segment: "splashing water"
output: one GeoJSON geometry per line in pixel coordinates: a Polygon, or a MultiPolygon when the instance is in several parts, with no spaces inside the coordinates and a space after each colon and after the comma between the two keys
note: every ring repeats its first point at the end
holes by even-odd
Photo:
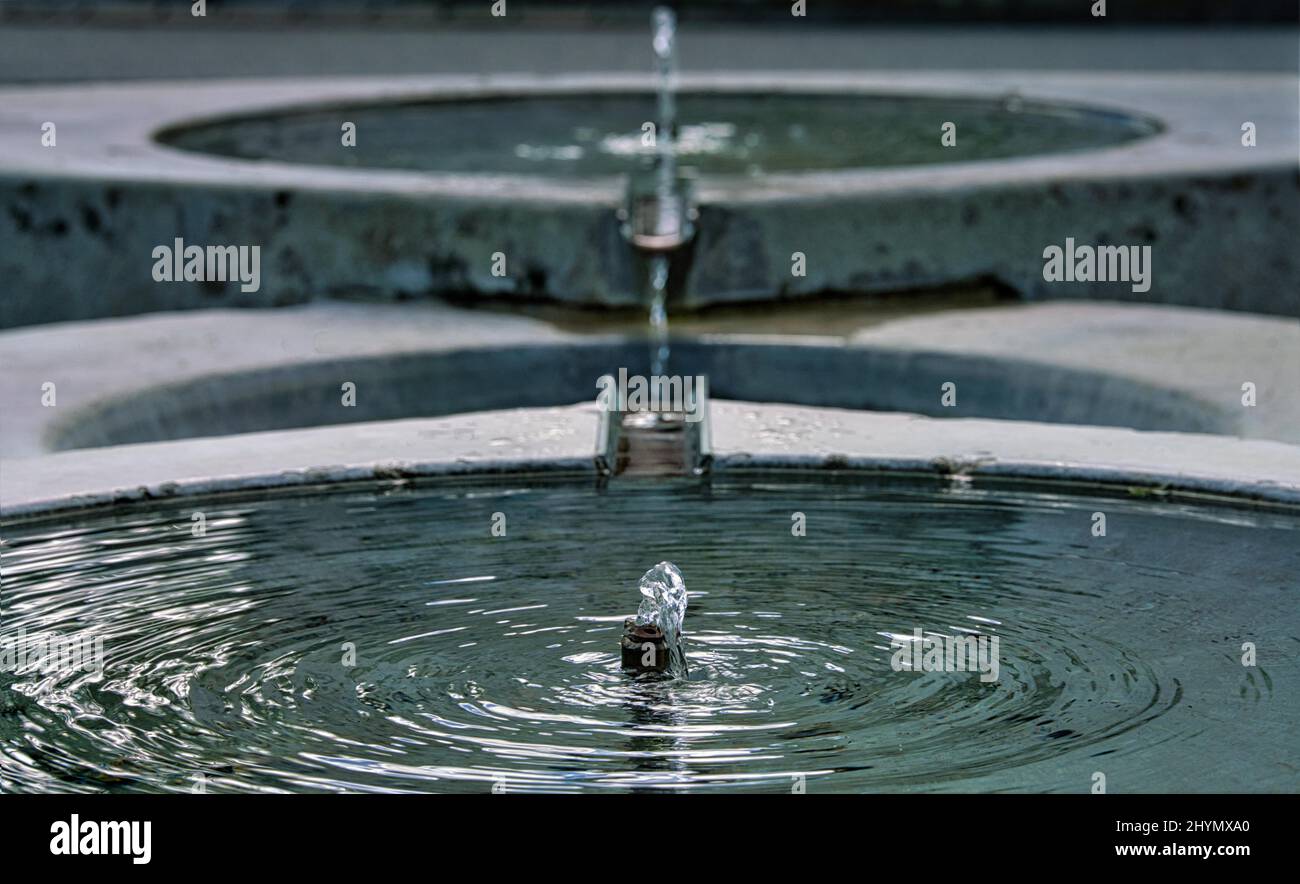
{"type": "Polygon", "coordinates": [[[638,609],[636,620],[637,625],[655,625],[663,632],[668,646],[670,659],[667,672],[675,677],[685,677],[689,674],[681,642],[681,628],[688,602],[687,590],[680,571],[673,563],[665,561],[659,563],[644,574],[639,583],[639,590],[643,598],[638,609]]]}

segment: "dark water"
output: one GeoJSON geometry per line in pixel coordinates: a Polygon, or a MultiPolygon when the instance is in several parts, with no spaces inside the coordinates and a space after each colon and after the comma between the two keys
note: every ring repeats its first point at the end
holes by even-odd
{"type": "MultiPolygon", "coordinates": [[[[688,93],[679,96],[678,162],[707,174],[740,175],[972,161],[1106,147],[1154,134],[1153,124],[1122,115],[1020,101],[1004,102],[916,97],[688,93]],[[941,128],[946,121],[956,123],[956,147],[941,146],[941,128]]],[[[296,112],[221,121],[165,133],[163,141],[185,149],[247,159],[446,172],[533,173],[554,176],[598,176],[625,173],[653,157],[654,149],[642,144],[642,125],[656,115],[653,95],[622,94],[394,104],[296,112]],[[357,124],[356,146],[346,148],[340,143],[343,120],[357,124]]]]}
{"type": "Polygon", "coordinates": [[[0,790],[147,791],[355,790],[470,791],[677,789],[788,791],[802,779],[807,791],[1018,790],[1088,791],[1101,771],[1110,791],[1300,789],[1300,661],[1296,576],[1300,566],[1300,519],[1293,513],[892,481],[717,477],[712,486],[618,483],[603,492],[580,480],[528,481],[501,476],[489,483],[467,481],[171,504],[53,523],[11,525],[3,552],[3,636],[90,633],[104,640],[104,671],[0,672],[0,790]],[[618,669],[619,624],[637,607],[636,579],[661,559],[678,564],[691,594],[685,626],[689,681],[635,680],[618,669]],[[930,635],[999,638],[999,679],[982,683],[979,672],[896,672],[889,638],[919,629],[930,635]],[[1107,537],[1090,534],[1096,510],[1107,514],[1107,537]],[[1246,640],[1258,647],[1258,667],[1240,663],[1246,640]],[[806,515],[807,536],[791,536],[794,512],[806,515]],[[206,517],[206,536],[190,533],[195,510],[206,517]],[[505,514],[505,537],[492,537],[493,513],[505,514]]]}

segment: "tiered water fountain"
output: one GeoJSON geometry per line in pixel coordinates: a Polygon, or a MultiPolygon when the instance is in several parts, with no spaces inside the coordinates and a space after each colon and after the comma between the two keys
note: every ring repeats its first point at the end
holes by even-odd
{"type": "MultiPolygon", "coordinates": [[[[544,790],[1089,791],[1102,771],[1112,791],[1296,790],[1296,574],[1300,561],[1300,422],[1285,401],[1242,417],[1240,372],[1273,391],[1286,376],[1294,322],[1144,308],[959,311],[912,316],[840,338],[772,342],[721,333],[676,339],[668,369],[667,295],[696,298],[730,254],[781,267],[791,250],[768,223],[778,215],[821,232],[902,206],[866,171],[820,180],[827,189],[855,180],[852,201],[799,205],[777,190],[860,165],[878,136],[899,139],[893,162],[924,161],[935,148],[908,136],[910,113],[929,130],[938,109],[962,108],[987,121],[979,197],[912,193],[936,218],[990,205],[1008,178],[1114,160],[1160,127],[1139,117],[954,96],[768,95],[720,77],[721,88],[684,93],[676,130],[670,89],[662,89],[654,174],[611,189],[587,177],[621,169],[623,119],[643,115],[644,93],[574,87],[525,99],[386,103],[356,110],[370,153],[313,156],[319,126],[336,142],[338,115],[325,107],[171,127],[172,144],[271,161],[244,165],[161,149],[152,157],[230,228],[276,217],[266,277],[289,265],[301,217],[344,226],[322,234],[383,287],[433,267],[474,289],[489,228],[529,253],[530,234],[559,255],[535,255],[544,283],[609,277],[651,305],[651,372],[706,373],[736,401],[712,401],[705,440],[678,452],[677,470],[634,468],[657,459],[640,441],[672,439],[673,414],[605,422],[589,401],[598,375],[646,360],[644,334],[571,335],[537,320],[444,307],[323,304],[257,312],[206,311],[13,330],[0,334],[6,409],[0,639],[91,634],[104,642],[103,668],[71,669],[34,659],[0,667],[0,791],[426,791],[544,790]],[[311,212],[365,188],[393,186],[397,209],[345,237],[353,212],[311,212]],[[931,648],[996,640],[992,668],[930,668],[931,648]],[[593,230],[606,273],[549,274],[586,247],[560,234],[593,230]],[[302,171],[280,161],[378,162],[417,170],[358,181],[356,169],[302,171]],[[520,201],[498,175],[520,166],[554,173],[520,201]],[[505,138],[509,168],[449,180],[505,138]],[[700,167],[698,218],[677,169],[674,145],[700,167]],[[1078,150],[1075,158],[996,166],[1008,152],[1078,150]],[[408,249],[449,242],[437,261],[411,265],[408,249]],[[845,140],[875,112],[898,124],[845,140]],[[28,405],[53,377],[59,406],[28,405]],[[941,385],[955,379],[960,405],[940,405],[941,385]],[[1162,356],[1134,353],[1159,328],[1162,356]],[[203,188],[236,175],[254,190],[203,188]],[[937,416],[836,409],[869,405],[937,416]],[[574,115],[591,121],[571,144],[574,115]],[[358,405],[337,404],[350,383],[358,405]]],[[[123,241],[175,210],[118,180],[123,241]]],[[[660,85],[672,83],[670,20],[656,19],[660,85]]],[[[232,84],[207,93],[229,113],[253,98],[232,84]]],[[[20,298],[15,310],[30,319],[64,301],[20,298]]],[[[292,88],[268,86],[261,101],[283,101],[292,88]]]]}

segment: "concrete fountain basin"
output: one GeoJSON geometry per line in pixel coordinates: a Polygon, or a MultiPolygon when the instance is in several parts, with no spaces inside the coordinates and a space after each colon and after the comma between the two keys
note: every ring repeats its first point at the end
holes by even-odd
{"type": "MultiPolygon", "coordinates": [[[[0,395],[9,406],[0,439],[5,514],[173,493],[458,470],[595,469],[597,379],[614,365],[637,366],[646,360],[645,342],[633,334],[568,330],[538,318],[428,304],[389,305],[323,303],[277,310],[189,312],[11,330],[0,334],[0,357],[9,369],[0,380],[0,395]],[[352,384],[355,405],[344,405],[346,384],[352,384]],[[55,406],[43,394],[54,383],[55,406]]],[[[1300,405],[1287,386],[1300,374],[1300,321],[1161,306],[1053,303],[955,310],[841,327],[839,336],[748,334],[687,327],[675,342],[675,371],[707,373],[715,400],[713,415],[717,470],[732,464],[811,465],[954,472],[968,469],[1062,478],[1097,477],[1272,499],[1293,493],[1300,439],[1300,405]],[[956,406],[943,406],[940,392],[947,381],[956,384],[956,406]],[[1246,383],[1254,388],[1256,406],[1243,404],[1246,383]]]]}
{"type": "MultiPolygon", "coordinates": [[[[33,752],[6,751],[7,791],[183,791],[201,774],[224,791],[480,791],[495,777],[532,791],[788,789],[789,773],[771,771],[773,731],[813,753],[827,736],[801,713],[852,704],[827,751],[839,759],[874,734],[899,757],[890,764],[821,764],[807,775],[822,791],[1085,791],[1098,766],[1126,792],[1292,790],[1293,707],[1283,689],[1296,665],[1284,652],[1243,668],[1239,646],[1286,647],[1299,518],[1295,448],[1276,443],[1019,424],[715,403],[721,458],[707,483],[597,478],[590,466],[591,405],[111,448],[54,455],[28,474],[46,497],[5,516],[10,628],[73,630],[93,614],[104,624],[102,677],[64,677],[54,702],[18,675],[2,723],[7,737],[57,703],[98,702],[95,721],[120,722],[108,747],[83,742],[64,768],[32,763],[33,752]],[[725,732],[700,734],[709,704],[691,716],[646,717],[645,685],[621,670],[620,627],[628,605],[629,535],[635,552],[670,545],[694,591],[684,644],[691,675],[658,686],[726,705],[725,732]],[[941,675],[953,680],[939,698],[943,715],[984,718],[986,704],[1026,710],[1004,739],[945,740],[935,762],[899,744],[940,713],[915,698],[888,696],[889,721],[860,705],[941,675]],[[898,672],[899,636],[978,635],[981,662],[957,672],[898,672]],[[593,682],[615,698],[588,735],[593,690],[582,690],[556,733],[557,703],[512,701],[511,684],[531,696],[566,696],[593,682]],[[480,750],[394,737],[392,732],[436,717],[453,739],[479,745],[492,721],[505,723],[480,750]],[[97,495],[61,495],[90,463],[134,486],[97,495]],[[196,718],[216,735],[199,756],[166,751],[196,718]],[[642,744],[634,760],[597,748],[650,729],[672,741],[642,744]],[[113,697],[128,679],[132,697],[157,697],[142,728],[138,705],[122,709],[113,697]],[[1207,766],[1232,727],[1245,720],[1231,763],[1207,766]],[[188,668],[156,647],[192,647],[204,664],[188,668]],[[278,708],[280,727],[262,725],[268,696],[299,696],[278,708]],[[353,705],[383,692],[387,715],[358,716],[353,705]],[[754,743],[769,751],[717,765],[720,745],[739,753],[754,743]],[[360,651],[355,669],[337,664],[341,636],[360,651]],[[303,471],[291,467],[306,451],[335,465],[303,471]],[[528,679],[501,663],[527,647],[528,679]],[[768,649],[790,654],[790,674],[765,661],[768,649]],[[671,769],[640,763],[651,750],[674,760],[671,769]],[[302,744],[337,743],[344,754],[306,752],[302,744]],[[954,763],[953,751],[980,754],[981,764],[954,763]],[[388,757],[385,764],[353,764],[356,756],[388,757]],[[193,467],[194,478],[153,485],[193,467]],[[105,754],[91,777],[80,766],[105,754]],[[361,635],[347,613],[372,625],[361,635]],[[139,751],[120,752],[124,733],[139,751]]],[[[80,736],[80,717],[67,728],[44,728],[41,745],[80,736]]]]}
{"type": "MultiPolygon", "coordinates": [[[[551,299],[599,305],[634,304],[638,281],[614,214],[623,194],[620,176],[529,175],[495,167],[449,171],[346,167],[200,154],[160,144],[159,135],[262,114],[272,119],[413,101],[445,103],[639,93],[648,83],[640,77],[579,75],[549,78],[459,77],[245,81],[26,88],[0,92],[0,235],[13,244],[0,259],[9,287],[2,319],[6,326],[174,309],[284,305],[332,294],[361,293],[379,300],[451,293],[478,299],[551,299]],[[149,283],[150,251],[179,237],[191,243],[259,245],[263,284],[249,293],[236,282],[149,283]],[[41,147],[39,134],[48,120],[60,126],[57,148],[41,147]]],[[[762,94],[934,102],[933,142],[956,108],[1022,105],[1104,115],[1155,134],[1095,149],[1008,158],[979,158],[960,118],[949,161],[891,168],[783,169],[761,177],[704,175],[696,192],[702,205],[697,241],[677,297],[684,304],[803,297],[821,292],[880,292],[974,280],[994,281],[1026,298],[1141,300],[1289,315],[1300,314],[1300,264],[1282,231],[1299,221],[1295,77],[1233,74],[1123,75],[1021,72],[683,76],[682,89],[702,95],[762,94]],[[1112,282],[1049,283],[1043,279],[1043,249],[1068,237],[1096,244],[1151,245],[1157,262],[1150,291],[1112,282]],[[1246,122],[1258,132],[1255,147],[1242,144],[1246,122]],[[803,255],[803,275],[791,274],[795,252],[803,255]]]]}

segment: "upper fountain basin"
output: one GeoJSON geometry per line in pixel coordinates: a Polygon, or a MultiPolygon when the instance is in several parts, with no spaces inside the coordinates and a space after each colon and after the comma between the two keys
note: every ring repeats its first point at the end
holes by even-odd
{"type": "MultiPolygon", "coordinates": [[[[392,299],[450,294],[479,299],[548,299],[605,306],[636,304],[641,279],[615,214],[627,195],[623,173],[640,166],[642,126],[657,116],[648,78],[614,73],[552,77],[437,77],[256,80],[27,87],[0,90],[0,231],[8,290],[1,326],[177,309],[285,305],[345,291],[392,299]],[[261,247],[261,287],[251,292],[223,282],[151,284],[151,252],[180,236],[188,245],[251,244],[261,247]],[[31,135],[55,115],[62,134],[94,130],[96,139],[63,136],[52,151],[31,135]],[[356,147],[343,146],[344,123],[356,123],[356,147]]],[[[978,280],[994,280],[1023,297],[1149,301],[1300,315],[1300,259],[1285,231],[1300,223],[1294,75],[952,72],[682,75],[680,105],[682,162],[700,172],[693,194],[700,208],[690,261],[673,296],[686,304],[908,290],[978,280]],[[1159,269],[1148,290],[1109,282],[1049,282],[1043,275],[1043,249],[1069,236],[1080,243],[1152,246],[1159,269]],[[1241,144],[1245,121],[1259,130],[1255,147],[1241,144]],[[955,124],[955,145],[944,147],[944,123],[955,124]],[[805,256],[802,276],[791,273],[794,253],[805,256]]]]}
{"type": "MultiPolygon", "coordinates": [[[[292,108],[177,127],[160,133],[163,143],[188,150],[248,160],[460,173],[497,173],[571,177],[616,175],[630,172],[655,157],[654,94],[624,91],[377,103],[306,109],[292,108]],[[352,150],[341,145],[341,120],[355,124],[358,137],[352,150]]],[[[707,175],[740,175],[884,167],[995,159],[1107,147],[1157,133],[1159,125],[1150,118],[1075,105],[1026,101],[1014,92],[1000,99],[908,95],[694,91],[678,95],[679,128],[673,147],[681,163],[707,175]],[[941,126],[951,125],[949,144],[940,143],[941,126]]]]}

